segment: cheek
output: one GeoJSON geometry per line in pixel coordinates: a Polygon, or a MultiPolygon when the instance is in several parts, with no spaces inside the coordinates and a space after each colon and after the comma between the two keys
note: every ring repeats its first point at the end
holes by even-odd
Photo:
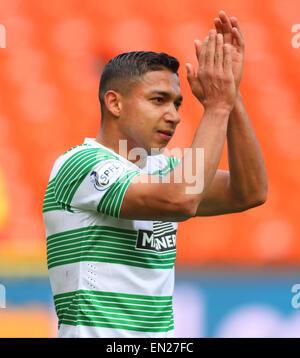
{"type": "Polygon", "coordinates": [[[130,101],[126,102],[126,103],[124,106],[124,111],[123,111],[125,118],[129,118],[131,120],[135,118],[137,119],[141,118],[141,114],[143,113],[143,108],[139,100],[137,99],[133,99],[130,101]]]}
{"type": "Polygon", "coordinates": [[[155,130],[156,124],[162,116],[162,108],[154,106],[151,102],[144,99],[139,98],[136,96],[129,101],[127,101],[124,107],[124,125],[128,128],[125,130],[135,136],[147,138],[152,135],[155,130]]]}
{"type": "Polygon", "coordinates": [[[145,127],[149,127],[153,121],[152,119],[151,121],[151,116],[153,116],[153,110],[152,105],[144,101],[136,99],[136,100],[132,101],[131,105],[127,109],[127,118],[130,118],[130,121],[134,122],[136,126],[138,126],[141,130],[145,127]]]}

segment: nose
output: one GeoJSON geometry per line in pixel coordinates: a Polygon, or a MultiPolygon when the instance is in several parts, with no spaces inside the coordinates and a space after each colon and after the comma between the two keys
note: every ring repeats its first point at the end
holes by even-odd
{"type": "Polygon", "coordinates": [[[181,119],[177,109],[175,105],[173,103],[169,108],[167,113],[165,114],[164,118],[166,122],[170,122],[175,124],[176,126],[181,120],[181,119]]]}

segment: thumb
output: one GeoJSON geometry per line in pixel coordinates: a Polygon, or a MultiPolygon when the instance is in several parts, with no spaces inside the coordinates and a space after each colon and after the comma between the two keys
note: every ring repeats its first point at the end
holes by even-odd
{"type": "Polygon", "coordinates": [[[193,65],[189,63],[186,63],[185,66],[186,66],[187,74],[187,79],[188,81],[193,94],[201,101],[201,99],[203,96],[203,90],[200,82],[197,77],[197,73],[196,73],[193,65]]]}
{"type": "Polygon", "coordinates": [[[190,85],[191,85],[195,78],[195,73],[193,65],[190,63],[186,63],[185,66],[186,66],[187,74],[187,79],[190,85]]]}

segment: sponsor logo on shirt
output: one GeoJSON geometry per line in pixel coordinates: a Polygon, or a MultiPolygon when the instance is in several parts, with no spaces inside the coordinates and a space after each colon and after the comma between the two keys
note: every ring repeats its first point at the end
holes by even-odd
{"type": "Polygon", "coordinates": [[[136,247],[138,249],[142,249],[151,251],[160,252],[168,251],[176,249],[176,235],[177,229],[173,230],[157,235],[155,232],[147,230],[139,230],[138,235],[136,247]]]}
{"type": "Polygon", "coordinates": [[[125,169],[124,165],[119,161],[117,160],[107,160],[101,167],[97,169],[92,171],[90,174],[90,180],[94,186],[98,191],[102,191],[106,190],[124,173],[125,169]]]}

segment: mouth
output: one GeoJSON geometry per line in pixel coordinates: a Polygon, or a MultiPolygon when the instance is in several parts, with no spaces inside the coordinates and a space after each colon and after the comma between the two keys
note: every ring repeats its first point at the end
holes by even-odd
{"type": "Polygon", "coordinates": [[[169,141],[172,137],[174,133],[174,130],[168,129],[164,130],[158,130],[157,132],[161,138],[162,138],[167,141],[169,141]]]}

